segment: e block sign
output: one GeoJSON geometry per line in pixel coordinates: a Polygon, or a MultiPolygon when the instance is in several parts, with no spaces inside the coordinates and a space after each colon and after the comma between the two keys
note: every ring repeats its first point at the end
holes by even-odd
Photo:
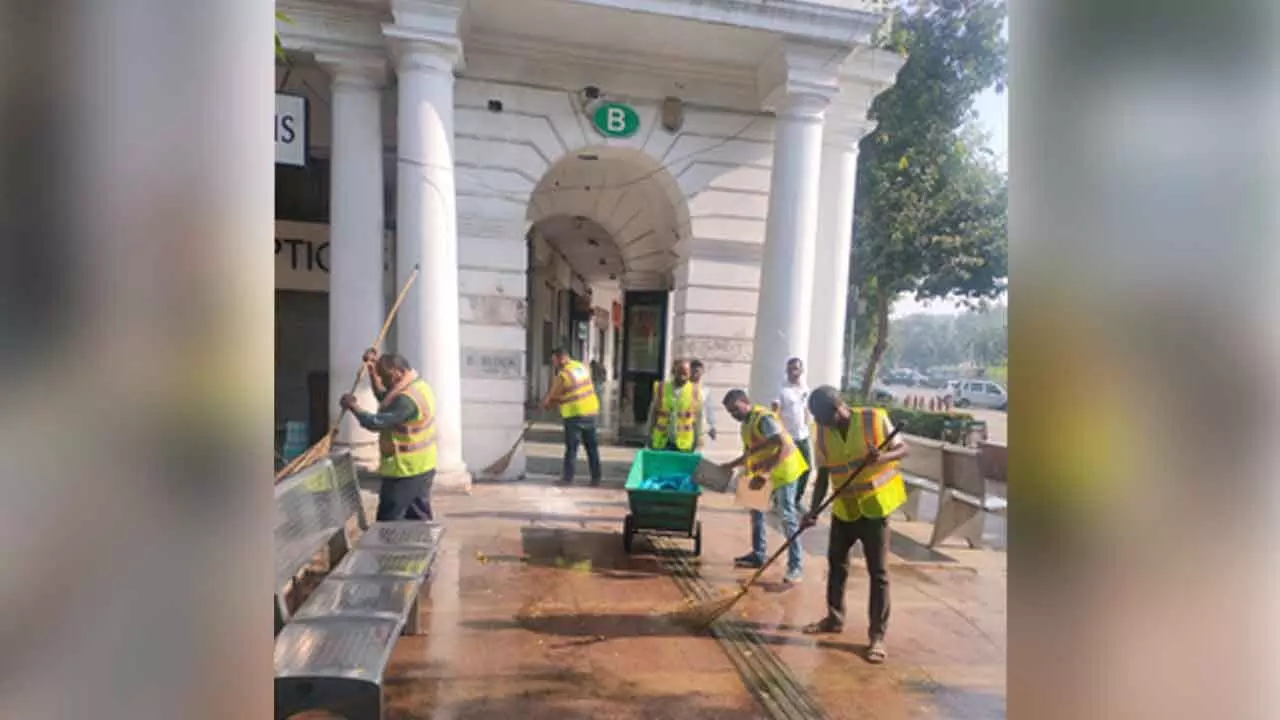
{"type": "Polygon", "coordinates": [[[607,137],[625,138],[633,135],[639,130],[640,120],[635,110],[628,106],[618,103],[605,103],[596,108],[593,114],[593,124],[600,133],[607,137]]]}

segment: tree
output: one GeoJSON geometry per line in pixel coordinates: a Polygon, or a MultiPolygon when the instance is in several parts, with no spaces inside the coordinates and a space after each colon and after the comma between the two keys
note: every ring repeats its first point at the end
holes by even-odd
{"type": "Polygon", "coordinates": [[[974,96],[990,86],[1004,87],[1006,43],[1001,36],[1006,11],[1002,0],[931,0],[897,9],[888,45],[908,56],[895,85],[875,99],[868,116],[879,126],[860,143],[853,266],[861,316],[855,326],[855,342],[871,349],[861,386],[868,395],[878,366],[888,346],[890,314],[895,297],[912,292],[920,301],[953,297],[977,305],[1002,293],[1007,272],[1007,181],[982,152],[972,124],[974,96]]]}

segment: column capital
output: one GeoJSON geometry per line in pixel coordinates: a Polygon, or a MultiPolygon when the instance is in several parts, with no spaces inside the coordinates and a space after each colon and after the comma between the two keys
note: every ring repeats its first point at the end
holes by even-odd
{"type": "Polygon", "coordinates": [[[847,47],[785,40],[774,47],[757,69],[757,87],[763,109],[775,112],[780,117],[820,121],[826,109],[839,90],[839,68],[853,49],[847,47]]]}
{"type": "Polygon", "coordinates": [[[334,87],[380,88],[385,84],[387,73],[387,58],[383,54],[344,52],[318,53],[314,56],[316,63],[325,69],[331,76],[334,87]]]}
{"type": "Polygon", "coordinates": [[[391,7],[395,22],[384,24],[382,30],[394,53],[400,70],[420,69],[439,72],[450,72],[463,64],[463,52],[461,34],[465,4],[462,0],[391,0],[391,7]]]}

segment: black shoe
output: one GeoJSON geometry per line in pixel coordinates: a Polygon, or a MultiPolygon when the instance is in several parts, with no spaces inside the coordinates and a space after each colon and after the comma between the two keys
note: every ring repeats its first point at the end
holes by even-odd
{"type": "Polygon", "coordinates": [[[562,477],[556,481],[556,484],[563,485],[570,485],[574,482],[572,478],[566,478],[562,477]]]}
{"type": "Polygon", "coordinates": [[[838,634],[843,632],[843,623],[832,616],[828,615],[819,621],[808,625],[803,628],[803,633],[808,634],[838,634]]]}
{"type": "Polygon", "coordinates": [[[590,482],[590,486],[593,487],[599,487],[601,484],[601,479],[596,478],[598,479],[592,479],[590,482]]]}
{"type": "Polygon", "coordinates": [[[763,561],[752,552],[734,559],[734,565],[739,568],[758,569],[763,566],[763,561]]]}

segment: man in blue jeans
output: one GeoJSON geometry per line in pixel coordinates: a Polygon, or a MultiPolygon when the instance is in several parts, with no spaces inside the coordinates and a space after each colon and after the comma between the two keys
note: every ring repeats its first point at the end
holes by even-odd
{"type": "MultiPolygon", "coordinates": [[[[797,531],[799,520],[796,508],[797,481],[808,471],[808,463],[776,415],[767,408],[752,405],[745,391],[736,389],[726,394],[723,403],[728,413],[742,424],[743,455],[724,466],[730,469],[745,465],[746,473],[742,481],[749,482],[752,489],[759,489],[767,482],[772,484],[771,505],[780,515],[784,531],[789,538],[797,531]]],[[[743,568],[760,568],[765,561],[767,549],[764,512],[751,510],[752,551],[735,559],[735,566],[743,568]]],[[[802,579],[802,550],[798,540],[788,548],[788,566],[783,583],[794,584],[802,579]]]]}
{"type": "Polygon", "coordinates": [[[551,360],[556,376],[542,404],[545,410],[557,405],[564,424],[565,451],[561,479],[561,484],[571,484],[574,477],[574,469],[579,443],[585,446],[591,477],[591,486],[597,486],[601,483],[602,473],[599,455],[596,420],[599,412],[599,403],[589,369],[581,363],[569,357],[566,351],[558,349],[551,354],[551,360]]]}

